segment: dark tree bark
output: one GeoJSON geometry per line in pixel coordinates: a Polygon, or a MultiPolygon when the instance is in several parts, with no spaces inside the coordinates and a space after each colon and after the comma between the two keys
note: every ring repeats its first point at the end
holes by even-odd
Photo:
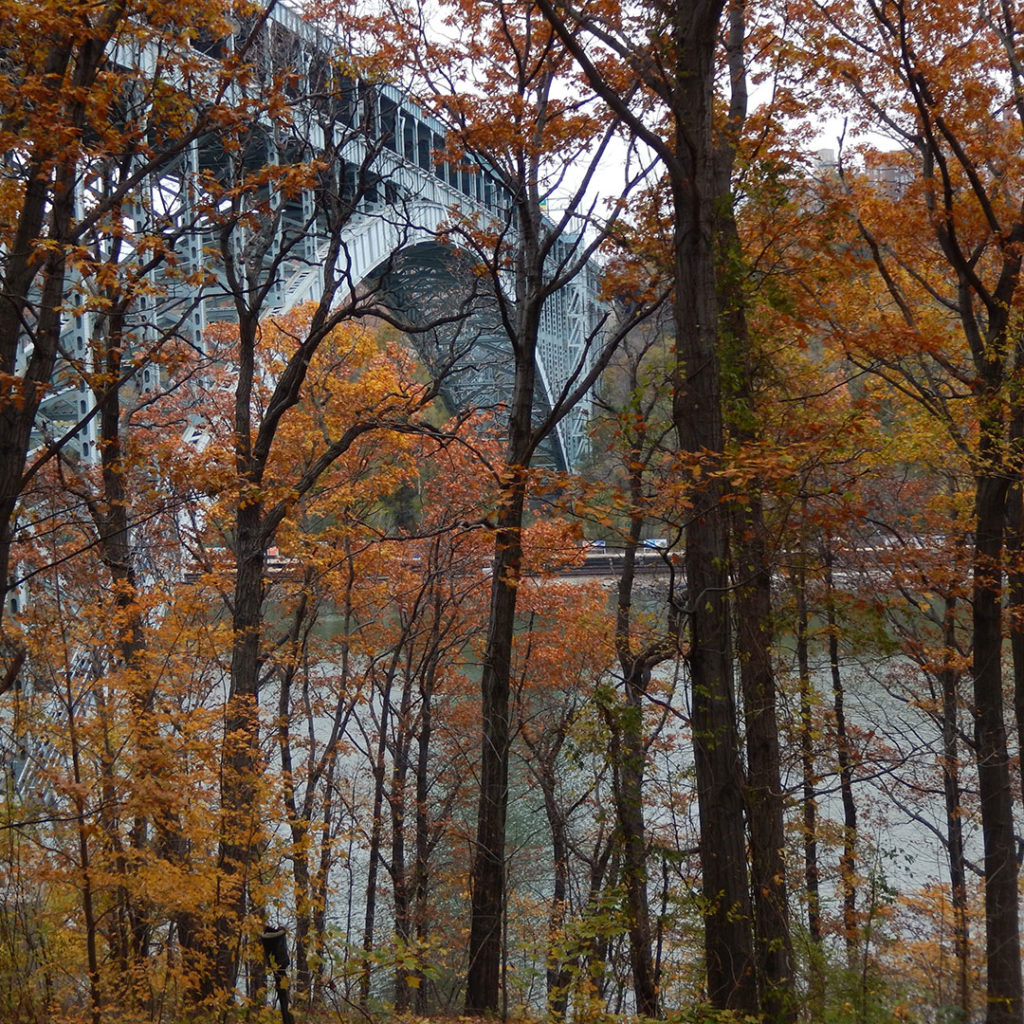
{"type": "MultiPolygon", "coordinates": [[[[395,936],[407,949],[410,945],[413,935],[412,906],[414,879],[407,862],[406,821],[408,806],[406,790],[410,766],[410,756],[415,728],[411,719],[412,699],[415,684],[407,653],[403,672],[402,695],[395,718],[393,738],[391,744],[392,768],[388,799],[391,824],[391,859],[389,870],[392,881],[394,908],[395,936]]],[[[408,982],[409,969],[399,965],[394,975],[394,1003],[396,1011],[403,1012],[409,1009],[412,989],[408,982]]]]}
{"type": "MultiPolygon", "coordinates": [[[[736,643],[746,736],[747,771],[745,792],[750,839],[750,867],[759,996],[765,1018],[778,1024],[795,1019],[794,966],[786,878],[784,819],[785,801],[781,777],[776,685],[773,666],[772,563],[761,482],[756,477],[733,505],[734,591],[736,643]]],[[[728,121],[716,145],[718,278],[721,356],[730,382],[723,397],[730,412],[728,427],[732,442],[740,446],[757,444],[761,438],[757,405],[757,353],[748,328],[745,263],[731,196],[738,135],[746,117],[745,4],[740,0],[727,7],[726,51],[731,87],[728,121]]]]}
{"type": "MultiPolygon", "coordinates": [[[[431,785],[431,770],[430,757],[433,734],[433,705],[438,659],[436,646],[420,679],[420,727],[417,739],[416,765],[415,860],[412,890],[415,937],[421,949],[425,946],[430,936],[429,907],[430,857],[432,847],[429,796],[431,785]]],[[[419,983],[415,997],[415,1012],[424,1013],[427,1008],[427,993],[423,971],[418,973],[419,983]]],[[[435,630],[440,618],[440,599],[435,590],[434,614],[435,630]]]]}
{"type": "MultiPolygon", "coordinates": [[[[1001,592],[998,577],[1002,561],[1004,508],[1008,483],[1006,476],[979,472],[976,488],[973,608],[974,645],[973,658],[975,738],[981,802],[985,876],[986,942],[988,973],[988,1024],[1010,1024],[1019,1020],[1022,1004],[1018,915],[1018,869],[1009,760],[1003,710],[1001,655],[1003,642],[1001,592]]],[[[1002,443],[993,436],[993,423],[983,422],[979,457],[993,459],[1002,443]]]]}
{"type": "Polygon", "coordinates": [[[944,644],[948,661],[939,671],[942,700],[942,765],[943,787],[947,820],[947,847],[949,863],[951,904],[953,911],[953,934],[957,973],[957,1000],[961,1021],[969,1021],[971,1008],[970,931],[967,885],[967,866],[964,846],[962,796],[960,781],[959,742],[959,688],[961,673],[952,663],[959,653],[956,636],[957,600],[953,595],[946,600],[943,618],[944,644]]]}
{"type": "Polygon", "coordinates": [[[634,658],[623,681],[624,700],[621,706],[603,709],[610,733],[609,757],[613,767],[613,790],[617,821],[622,849],[620,867],[625,891],[633,988],[638,1016],[653,1018],[660,1015],[657,980],[652,951],[653,940],[648,895],[647,841],[643,810],[643,787],[645,752],[643,729],[643,700],[650,682],[650,669],[641,658],[634,658]]]}
{"type": "Polygon", "coordinates": [[[814,723],[814,692],[810,671],[809,646],[809,619],[806,594],[806,554],[800,550],[796,570],[796,648],[799,684],[799,726],[802,793],[801,798],[803,835],[804,879],[806,894],[808,931],[812,945],[808,974],[808,996],[812,1018],[820,1017],[824,1007],[824,974],[822,970],[822,934],[820,880],[817,845],[817,776],[815,766],[814,723]]]}
{"type": "Polygon", "coordinates": [[[498,1011],[505,885],[505,833],[508,793],[508,761],[510,745],[509,715],[511,659],[518,583],[522,565],[521,531],[526,491],[526,472],[532,448],[530,427],[535,377],[535,363],[532,346],[528,358],[516,358],[516,382],[509,414],[509,437],[505,462],[510,479],[503,492],[496,525],[488,632],[481,683],[482,733],[479,804],[472,874],[472,900],[466,999],[466,1012],[498,1011]]]}
{"type": "Polygon", "coordinates": [[[651,36],[639,42],[599,29],[602,41],[617,51],[647,89],[661,99],[668,111],[671,131],[663,138],[629,106],[629,98],[604,76],[574,35],[575,29],[588,30],[588,21],[551,0],[538,3],[594,88],[636,136],[656,152],[665,167],[673,210],[672,260],[675,355],[673,417],[679,450],[703,461],[702,483],[695,483],[691,493],[693,511],[685,533],[685,557],[692,692],[692,716],[701,836],[700,840],[708,996],[714,1007],[754,1013],[759,1010],[744,827],[744,783],[733,689],[729,591],[729,526],[723,485],[716,475],[724,450],[714,247],[714,206],[718,196],[713,162],[712,93],[722,0],[676,2],[661,8],[660,36],[670,40],[668,61],[647,61],[651,36]]]}
{"type": "Polygon", "coordinates": [[[711,95],[721,3],[705,2],[676,7],[671,27],[676,60],[673,90],[675,129],[674,164],[677,169],[670,177],[676,221],[674,229],[675,319],[677,364],[673,413],[680,449],[706,460],[705,483],[693,489],[693,515],[687,527],[685,560],[691,648],[692,716],[701,832],[700,841],[709,999],[713,1006],[756,1014],[758,1010],[744,822],[744,786],[733,689],[728,574],[729,534],[724,486],[715,474],[724,449],[713,233],[716,190],[713,163],[711,95]]]}
{"type": "MultiPolygon", "coordinates": [[[[39,405],[49,385],[57,357],[67,269],[67,248],[75,239],[74,209],[78,155],[71,146],[58,153],[52,150],[61,138],[81,136],[88,119],[87,98],[106,59],[106,46],[120,28],[125,6],[115,2],[98,20],[93,32],[55,38],[39,68],[23,68],[15,72],[26,77],[42,74],[43,93],[35,103],[53,108],[53,138],[38,138],[28,149],[20,207],[14,213],[13,237],[5,256],[0,286],[0,370],[6,382],[0,408],[0,621],[6,605],[15,513],[24,482],[27,455],[39,405]],[[44,251],[39,244],[44,238],[49,244],[44,251]]],[[[13,684],[13,678],[6,679],[3,690],[13,684]]]]}
{"type": "Polygon", "coordinates": [[[775,681],[772,663],[771,564],[766,546],[762,503],[753,495],[737,518],[736,560],[738,577],[736,594],[737,650],[746,729],[747,769],[746,797],[750,834],[750,856],[755,935],[762,1008],[767,1020],[780,1022],[795,1019],[793,948],[790,933],[785,857],[784,794],[781,776],[775,681]]]}
{"type": "Polygon", "coordinates": [[[387,735],[391,717],[391,694],[393,683],[393,673],[390,668],[386,671],[380,694],[380,712],[377,724],[377,737],[372,770],[374,782],[368,851],[369,860],[365,893],[362,949],[364,957],[360,975],[359,1002],[364,1009],[368,1006],[372,979],[370,957],[375,947],[375,932],[378,877],[382,861],[381,847],[383,840],[383,808],[385,797],[387,735]]]}
{"type": "MultiPolygon", "coordinates": [[[[1006,534],[1007,564],[1007,611],[1013,672],[1014,716],[1019,745],[1024,746],[1024,482],[1015,478],[1008,492],[1006,534]]],[[[1010,429],[1011,444],[1018,449],[1024,445],[1024,410],[1018,410],[1012,418],[1010,429]]],[[[1018,758],[1018,770],[1021,776],[1020,784],[1024,793],[1024,756],[1018,758]]]]}
{"type": "Polygon", "coordinates": [[[832,690],[841,801],[843,808],[843,845],[840,861],[840,877],[843,900],[843,915],[844,935],[848,956],[852,957],[859,944],[860,931],[857,913],[857,812],[853,789],[853,747],[846,727],[845,708],[845,692],[842,679],[839,645],[839,624],[836,609],[832,574],[834,557],[832,549],[826,541],[822,550],[824,570],[828,657],[832,690]]]}

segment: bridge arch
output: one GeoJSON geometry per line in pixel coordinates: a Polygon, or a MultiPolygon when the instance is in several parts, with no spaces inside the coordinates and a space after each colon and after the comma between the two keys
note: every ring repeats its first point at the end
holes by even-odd
{"type": "MultiPolygon", "coordinates": [[[[304,20],[296,10],[277,4],[265,27],[265,63],[294,69],[304,78],[292,114],[292,138],[280,138],[269,128],[253,160],[291,159],[288,146],[305,147],[306,154],[331,154],[327,172],[339,194],[354,189],[359,199],[345,224],[333,273],[343,279],[348,294],[387,275],[386,287],[406,312],[422,309],[423,296],[412,296],[410,280],[426,261],[433,261],[435,273],[448,273],[451,290],[471,277],[464,271],[469,254],[445,248],[440,236],[452,218],[507,227],[511,222],[511,203],[497,175],[482,162],[443,160],[445,127],[389,84],[363,82],[340,71],[339,43],[304,20]]],[[[207,324],[234,316],[234,307],[214,257],[217,224],[205,224],[188,197],[202,190],[204,176],[215,180],[225,156],[214,132],[194,141],[174,162],[154,173],[147,199],[139,204],[140,218],[158,209],[179,238],[180,262],[173,274],[164,274],[153,290],[164,297],[139,313],[140,324],[149,318],[154,332],[179,331],[199,341],[207,324]],[[205,274],[214,280],[200,289],[194,282],[205,274]]],[[[267,198],[277,222],[269,227],[282,238],[291,236],[287,254],[277,266],[269,309],[281,311],[323,296],[329,243],[319,224],[314,191],[305,189],[267,198]]],[[[596,268],[590,268],[549,300],[545,307],[538,355],[541,411],[548,409],[588,351],[587,343],[596,321],[596,268]]],[[[481,297],[464,293],[458,301],[469,303],[471,318],[458,339],[445,339],[450,348],[475,331],[482,343],[466,355],[447,394],[454,406],[499,404],[512,353],[493,309],[489,317],[481,297]],[[472,379],[471,365],[485,369],[472,379]]],[[[586,450],[589,403],[585,400],[557,426],[549,457],[558,467],[575,469],[586,450]]],[[[83,398],[57,386],[42,413],[55,423],[77,421],[83,398]]],[[[66,324],[67,350],[88,359],[89,313],[66,324]]],[[[194,45],[213,70],[233,44],[228,40],[196,40],[194,45]]],[[[81,429],[81,454],[95,453],[94,421],[81,429]]],[[[145,52],[116,54],[118,61],[146,60],[145,52]]]]}

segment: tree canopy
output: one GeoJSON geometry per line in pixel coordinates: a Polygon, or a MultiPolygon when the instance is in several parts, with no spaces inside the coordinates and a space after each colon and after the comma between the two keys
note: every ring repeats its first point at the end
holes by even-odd
{"type": "Polygon", "coordinates": [[[640,1019],[1019,1024],[1023,1007],[1019,913],[1024,717],[1024,393],[1022,13],[1013,2],[675,0],[638,6],[608,0],[290,5],[226,0],[0,3],[0,750],[0,1016],[14,1024],[326,1019],[467,1014],[577,1022],[640,1019]]]}

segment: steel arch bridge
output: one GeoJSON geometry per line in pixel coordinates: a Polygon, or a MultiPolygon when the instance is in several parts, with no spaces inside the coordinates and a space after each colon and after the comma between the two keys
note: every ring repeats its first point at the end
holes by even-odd
{"type": "MultiPolygon", "coordinates": [[[[391,296],[414,328],[441,280],[453,296],[469,277],[466,261],[473,258],[442,240],[454,218],[465,224],[494,224],[513,237],[511,204],[497,175],[483,163],[444,161],[445,128],[392,85],[365,82],[336,68],[342,44],[303,19],[296,10],[277,4],[263,28],[262,59],[270,72],[287,66],[294,76],[293,134],[285,139],[268,130],[255,161],[283,161],[300,147],[307,157],[329,153],[334,187],[352,200],[333,267],[327,267],[329,246],[313,186],[268,199],[274,210],[272,229],[279,244],[287,240],[287,257],[276,260],[267,312],[281,312],[322,296],[328,272],[344,277],[349,295],[374,284],[391,296]]],[[[199,344],[208,324],[234,317],[233,302],[214,252],[216,231],[189,203],[200,182],[223,174],[227,157],[215,136],[196,139],[149,183],[146,199],[139,204],[139,235],[150,229],[156,210],[177,229],[179,261],[173,276],[163,273],[138,321],[150,332],[180,332],[199,344]]],[[[543,308],[538,353],[538,415],[550,408],[568,382],[588,370],[600,313],[597,301],[598,268],[590,261],[572,280],[548,299],[543,308]]],[[[490,316],[477,296],[475,303],[476,344],[464,354],[444,393],[453,407],[500,404],[507,393],[511,375],[511,352],[498,320],[493,296],[490,316]]],[[[574,470],[587,451],[591,398],[587,396],[560,421],[542,456],[560,468],[574,470]]],[[[87,415],[87,396],[58,384],[40,413],[53,424],[73,423],[87,415]]],[[[85,311],[67,319],[62,343],[70,358],[88,364],[92,313],[85,311]]],[[[196,40],[197,53],[213,65],[231,49],[232,38],[196,40]]],[[[87,423],[74,439],[85,459],[95,456],[94,427],[87,423]]],[[[552,264],[570,258],[581,238],[569,235],[556,245],[552,264]]],[[[148,59],[142,50],[115,55],[121,64],[148,59]]]]}

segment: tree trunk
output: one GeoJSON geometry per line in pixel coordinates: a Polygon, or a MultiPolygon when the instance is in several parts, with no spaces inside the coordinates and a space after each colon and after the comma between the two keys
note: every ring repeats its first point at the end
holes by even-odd
{"type": "Polygon", "coordinates": [[[621,848],[621,876],[625,888],[630,950],[630,961],[637,1014],[642,1017],[655,1018],[660,1014],[652,953],[653,936],[650,919],[648,892],[647,846],[643,809],[643,783],[645,759],[642,701],[650,679],[650,670],[642,658],[635,658],[629,666],[624,682],[624,702],[603,710],[610,734],[609,753],[613,771],[613,790],[621,848]]]}
{"type": "Polygon", "coordinates": [[[569,880],[568,869],[569,845],[566,819],[556,794],[556,760],[561,744],[560,739],[554,750],[547,752],[531,749],[532,766],[541,787],[552,846],[553,883],[547,925],[549,947],[547,959],[546,980],[547,1012],[552,1021],[565,1021],[568,1004],[572,973],[563,954],[555,952],[562,938],[565,922],[569,880]]]}
{"type": "MultiPolygon", "coordinates": [[[[1016,478],[1009,490],[1007,500],[1006,535],[1007,591],[1008,599],[1007,610],[1013,671],[1014,715],[1019,750],[1024,751],[1024,482],[1016,478]]],[[[1010,428],[1010,442],[1018,449],[1024,446],[1024,411],[1015,409],[1010,428]]],[[[1024,756],[1018,756],[1021,790],[1024,794],[1024,756]]]]}
{"type": "Polygon", "coordinates": [[[248,885],[256,864],[261,824],[258,820],[258,782],[260,771],[258,670],[264,583],[263,578],[264,554],[258,531],[262,507],[256,502],[239,510],[237,519],[236,570],[232,623],[235,638],[231,661],[231,687],[224,717],[224,737],[221,761],[221,824],[218,861],[221,877],[210,961],[213,969],[204,982],[201,993],[206,997],[228,998],[234,989],[238,975],[248,903],[248,885]]]}
{"type": "Polygon", "coordinates": [[[542,298],[543,262],[538,249],[539,210],[526,200],[520,205],[520,233],[516,277],[516,328],[510,340],[514,352],[515,376],[509,409],[503,483],[495,532],[488,630],[480,684],[482,721],[480,783],[476,840],[471,877],[471,918],[465,1012],[498,1012],[499,1004],[505,888],[505,834],[508,794],[508,765],[510,742],[511,663],[518,586],[522,569],[522,529],[530,459],[538,440],[531,431],[537,369],[536,351],[542,298]]]}
{"type": "MultiPolygon", "coordinates": [[[[4,259],[0,307],[0,373],[6,383],[0,403],[0,623],[3,617],[10,580],[10,559],[15,515],[23,485],[26,458],[39,405],[50,384],[57,357],[67,270],[66,247],[71,240],[76,182],[76,153],[51,153],[45,140],[39,140],[24,169],[20,209],[14,210],[14,235],[4,259]],[[52,244],[44,254],[39,242],[44,239],[52,244]],[[19,364],[28,354],[24,369],[19,372],[19,364]]],[[[81,133],[87,118],[87,99],[103,61],[110,33],[117,29],[123,8],[116,3],[88,37],[83,35],[76,46],[74,39],[58,37],[40,63],[44,85],[38,104],[52,104],[55,116],[64,120],[55,126],[56,137],[81,133]]],[[[0,686],[0,693],[14,683],[13,670],[0,686]]],[[[16,658],[12,670],[20,668],[20,659],[16,658]]]]}
{"type": "MultiPolygon", "coordinates": [[[[795,1019],[794,968],[786,880],[784,820],[785,800],[781,778],[775,678],[772,661],[772,575],[760,480],[755,477],[734,504],[733,523],[735,594],[736,650],[744,708],[747,760],[746,801],[750,838],[751,882],[760,1002],[766,1020],[779,1024],[795,1019]]],[[[756,358],[746,316],[746,267],[732,199],[732,181],[738,136],[746,117],[745,4],[740,0],[728,6],[726,44],[731,90],[728,121],[716,144],[716,214],[720,356],[728,372],[725,398],[731,438],[740,447],[760,442],[756,389],[756,358]]]]}
{"type": "Polygon", "coordinates": [[[371,984],[371,969],[370,956],[374,948],[374,940],[378,876],[381,862],[381,848],[383,832],[383,815],[385,764],[393,674],[389,666],[381,696],[381,708],[378,728],[377,747],[373,768],[374,788],[370,827],[368,857],[369,861],[365,897],[365,908],[362,947],[363,961],[361,969],[359,1005],[364,1009],[368,1006],[371,984]]]}
{"type": "Polygon", "coordinates": [[[699,813],[708,996],[713,1007],[753,1013],[758,1011],[744,823],[743,781],[733,686],[728,580],[729,536],[723,486],[715,474],[723,454],[722,392],[719,371],[713,228],[716,193],[713,165],[711,97],[720,2],[678,5],[674,14],[676,133],[674,155],[679,171],[672,175],[676,354],[673,415],[680,450],[704,461],[703,485],[692,488],[693,511],[687,527],[685,563],[689,618],[692,718],[699,813]]]}
{"type": "MultiPolygon", "coordinates": [[[[511,657],[518,583],[522,565],[521,530],[525,497],[525,467],[510,460],[509,469],[514,475],[503,497],[496,534],[488,634],[481,681],[482,739],[477,833],[472,872],[472,907],[466,1001],[466,1013],[498,1012],[499,1003],[503,913],[505,896],[505,831],[508,795],[509,714],[511,657]]],[[[520,415],[528,419],[533,395],[530,387],[531,402],[520,415]]]]}
{"type": "MultiPolygon", "coordinates": [[[[305,804],[300,810],[296,800],[296,783],[291,740],[291,685],[294,679],[296,667],[294,659],[281,672],[278,714],[278,744],[281,762],[283,801],[291,839],[291,856],[295,906],[295,929],[294,942],[296,997],[309,996],[311,982],[308,961],[308,951],[313,897],[309,861],[310,854],[309,843],[310,830],[308,789],[305,804]]],[[[294,630],[298,630],[306,601],[304,596],[295,615],[294,630]]]]}
{"type": "Polygon", "coordinates": [[[965,1022],[970,1019],[971,990],[969,913],[967,901],[967,885],[959,770],[958,732],[958,690],[961,674],[953,665],[958,653],[955,633],[957,602],[955,597],[948,597],[943,620],[944,638],[947,662],[939,672],[942,693],[942,770],[947,822],[947,843],[950,872],[950,890],[954,921],[953,928],[955,957],[957,966],[957,990],[960,1021],[965,1022]]]}
{"type": "MultiPolygon", "coordinates": [[[[112,288],[108,293],[109,307],[105,327],[90,339],[95,366],[103,370],[91,388],[98,408],[101,491],[85,498],[96,530],[98,554],[110,575],[110,595],[119,629],[115,649],[116,661],[128,690],[134,728],[135,778],[153,781],[161,771],[156,753],[158,730],[152,719],[154,690],[138,660],[145,649],[142,615],[139,606],[130,534],[130,506],[125,484],[125,453],[122,435],[122,409],[120,389],[109,384],[120,380],[123,370],[125,316],[131,301],[112,288]]],[[[112,931],[111,958],[119,963],[121,976],[117,981],[119,998],[126,1007],[134,1004],[137,994],[132,980],[141,974],[153,925],[143,897],[132,891],[128,861],[121,837],[113,779],[115,755],[109,748],[109,737],[105,737],[104,776],[108,781],[101,824],[114,850],[115,861],[121,880],[117,888],[117,925],[112,931]]],[[[130,846],[137,856],[144,852],[149,838],[149,817],[137,813],[129,831],[130,846]]],[[[110,256],[116,263],[117,251],[110,256]]]]}
{"type": "Polygon", "coordinates": [[[781,776],[775,681],[772,663],[771,573],[768,561],[762,503],[756,493],[745,496],[745,508],[737,513],[736,534],[737,589],[736,594],[737,649],[746,729],[747,765],[746,798],[750,832],[751,882],[761,1004],[766,1021],[781,1022],[795,1020],[794,971],[786,878],[784,819],[784,794],[781,776]]]}
{"type": "Polygon", "coordinates": [[[91,1024],[101,1024],[103,1013],[102,984],[98,943],[98,916],[93,885],[94,872],[90,849],[89,812],[86,801],[87,786],[83,780],[76,714],[77,700],[71,689],[71,673],[69,667],[65,670],[66,686],[64,696],[64,707],[68,720],[68,735],[72,762],[73,778],[76,788],[74,799],[76,830],[78,845],[78,867],[80,872],[82,912],[85,936],[91,1024]]]}
{"type": "MultiPolygon", "coordinates": [[[[417,744],[416,777],[415,858],[413,885],[413,908],[416,938],[419,948],[423,949],[429,937],[430,822],[428,801],[431,786],[430,759],[433,725],[433,698],[437,660],[433,655],[420,681],[421,710],[420,715],[420,728],[417,744]]],[[[417,970],[419,983],[415,995],[415,1011],[421,1014],[427,1011],[427,993],[423,971],[417,970]]],[[[435,594],[434,621],[436,626],[439,614],[439,597],[435,594]]]]}
{"type": "MultiPolygon", "coordinates": [[[[630,520],[617,592],[615,645],[623,684],[623,701],[602,703],[602,711],[610,736],[609,751],[618,837],[621,847],[621,875],[625,888],[632,980],[637,1013],[643,1017],[659,1017],[658,980],[652,952],[653,939],[648,894],[647,838],[644,817],[644,785],[646,753],[644,721],[644,706],[654,666],[678,651],[678,616],[671,606],[666,635],[649,643],[646,649],[634,651],[633,590],[635,579],[635,558],[645,520],[643,485],[644,470],[649,456],[642,443],[646,425],[637,413],[636,435],[626,454],[630,520]]],[[[635,365],[631,377],[632,391],[636,394],[639,384],[635,365]]]]}
{"type": "MultiPolygon", "coordinates": [[[[314,882],[314,898],[312,919],[313,945],[317,960],[317,969],[312,997],[320,994],[328,980],[325,976],[330,960],[328,945],[328,909],[330,892],[330,875],[335,859],[334,852],[334,831],[335,795],[337,786],[338,755],[336,746],[330,751],[324,774],[324,791],[322,817],[319,839],[319,853],[314,882]]],[[[346,941],[351,933],[351,929],[346,929],[346,941]]]]}
{"type": "MultiPolygon", "coordinates": [[[[412,937],[412,881],[407,863],[405,826],[406,812],[406,788],[409,769],[409,753],[412,736],[410,725],[413,682],[408,663],[405,667],[400,707],[395,719],[394,736],[392,744],[392,769],[388,802],[391,822],[391,861],[389,869],[392,881],[394,911],[395,939],[408,951],[412,937]]],[[[409,967],[404,962],[396,967],[394,977],[394,1005],[397,1012],[408,1011],[412,991],[407,979],[410,973],[409,967]]]]}
{"type": "Polygon", "coordinates": [[[827,542],[823,548],[826,593],[825,600],[827,627],[827,642],[832,689],[841,800],[844,814],[843,831],[843,848],[840,860],[840,877],[843,900],[844,937],[848,955],[852,956],[858,944],[859,926],[857,911],[857,814],[853,791],[852,745],[846,728],[845,713],[845,695],[842,680],[839,650],[839,626],[836,612],[832,573],[833,553],[827,542]]]}
{"type": "Polygon", "coordinates": [[[802,810],[804,873],[807,907],[808,930],[812,946],[808,966],[808,1000],[812,1019],[820,1019],[824,1008],[824,974],[822,968],[822,937],[820,879],[817,851],[817,811],[814,742],[814,702],[809,660],[809,621],[806,594],[806,556],[800,551],[796,579],[796,648],[799,682],[800,722],[800,751],[802,786],[802,810]]]}
{"type": "MultiPolygon", "coordinates": [[[[987,1024],[1019,1024],[1022,1009],[1017,888],[1018,873],[1012,804],[1012,789],[1003,710],[1001,574],[1002,570],[1004,511],[1008,482],[1006,476],[979,472],[976,481],[976,523],[973,582],[973,661],[975,736],[981,804],[985,876],[987,988],[987,1024]]],[[[1001,447],[991,422],[982,422],[979,462],[998,466],[995,454],[1001,447]]]]}

